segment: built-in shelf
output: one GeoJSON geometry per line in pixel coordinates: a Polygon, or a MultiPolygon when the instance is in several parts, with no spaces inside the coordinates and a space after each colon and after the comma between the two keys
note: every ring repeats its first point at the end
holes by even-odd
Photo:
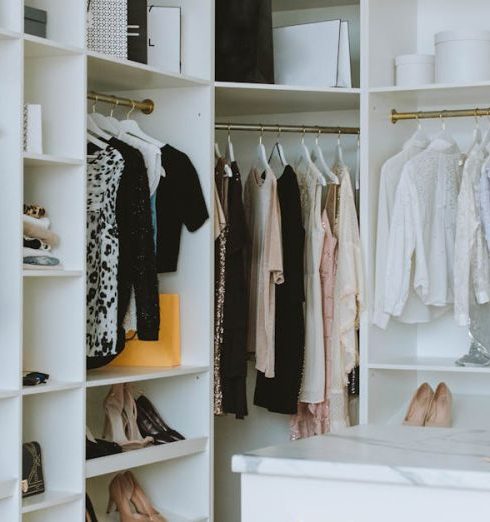
{"type": "Polygon", "coordinates": [[[13,390],[4,390],[0,389],[0,400],[4,399],[8,399],[16,397],[19,395],[19,391],[13,390]]]}
{"type": "Polygon", "coordinates": [[[455,364],[455,358],[435,358],[423,357],[404,357],[396,360],[377,363],[369,363],[368,367],[371,369],[381,370],[402,371],[423,371],[438,372],[461,373],[487,373],[490,377],[490,367],[460,367],[455,364]]]}
{"type": "Polygon", "coordinates": [[[203,452],[206,450],[208,443],[208,437],[203,437],[179,441],[163,445],[153,446],[138,450],[130,451],[119,454],[88,460],[86,462],[86,478],[91,478],[133,468],[184,457],[203,452]]]}
{"type": "Polygon", "coordinates": [[[4,28],[0,28],[0,40],[7,40],[18,39],[22,38],[22,34],[4,28]]]}
{"type": "MultiPolygon", "coordinates": [[[[207,522],[209,517],[189,517],[174,513],[168,510],[157,507],[156,508],[163,517],[164,517],[167,522],[207,522]]],[[[98,522],[115,522],[114,514],[97,513],[97,518],[98,522]]]]}
{"type": "Polygon", "coordinates": [[[22,395],[27,396],[41,394],[46,393],[66,391],[71,390],[78,389],[82,387],[82,383],[75,383],[61,382],[50,379],[47,383],[34,386],[24,386],[22,390],[22,395]]]}
{"type": "MultiPolygon", "coordinates": [[[[379,87],[371,88],[370,93],[374,95],[381,95],[392,99],[400,104],[409,104],[415,107],[420,106],[430,108],[431,104],[435,107],[451,108],[455,106],[466,106],[475,107],[479,105],[487,107],[490,103],[488,94],[490,87],[490,82],[480,82],[468,84],[431,84],[413,87],[401,87],[397,86],[379,87]]],[[[399,110],[403,110],[403,108],[395,107],[399,110]]]]}
{"type": "Polygon", "coordinates": [[[47,154],[42,154],[24,153],[24,166],[29,167],[43,167],[47,166],[51,167],[62,166],[83,166],[85,162],[81,159],[65,157],[47,154]]]}
{"type": "Polygon", "coordinates": [[[14,479],[10,479],[12,480],[0,480],[0,500],[3,499],[11,497],[14,494],[17,481],[14,479]]]}
{"type": "Polygon", "coordinates": [[[147,88],[145,89],[188,87],[210,85],[210,82],[203,79],[193,77],[180,74],[166,72],[154,67],[148,65],[104,55],[96,52],[88,51],[88,83],[89,89],[102,91],[107,90],[125,90],[147,88]]]}
{"type": "Polygon", "coordinates": [[[320,8],[340,6],[351,5],[359,5],[360,1],[358,0],[301,0],[299,3],[298,0],[272,0],[272,5],[273,11],[287,11],[292,10],[320,8]]]}
{"type": "Polygon", "coordinates": [[[57,491],[45,491],[47,492],[29,497],[22,500],[22,513],[28,513],[45,509],[81,500],[82,496],[80,493],[57,491]]]}
{"type": "Polygon", "coordinates": [[[355,88],[348,89],[342,88],[328,88],[266,84],[216,82],[216,117],[221,117],[254,114],[276,114],[296,112],[316,112],[340,110],[358,110],[360,103],[360,90],[355,88]]]}
{"type": "Polygon", "coordinates": [[[38,269],[23,269],[23,277],[30,277],[61,278],[80,277],[85,273],[81,270],[72,270],[38,269]]]}
{"type": "Polygon", "coordinates": [[[133,382],[175,377],[204,373],[210,370],[208,366],[182,366],[171,368],[145,367],[136,367],[110,366],[94,370],[90,370],[87,375],[87,387],[107,386],[120,383],[133,382]]]}
{"type": "Polygon", "coordinates": [[[45,57],[72,55],[80,55],[84,54],[84,49],[73,46],[64,44],[48,39],[27,34],[24,34],[24,39],[25,45],[24,52],[26,58],[45,57]]]}

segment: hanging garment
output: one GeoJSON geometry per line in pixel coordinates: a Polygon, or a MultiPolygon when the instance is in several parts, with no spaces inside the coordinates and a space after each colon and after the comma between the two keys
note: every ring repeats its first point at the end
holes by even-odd
{"type": "Polygon", "coordinates": [[[330,422],[330,427],[333,432],[349,425],[348,402],[347,392],[348,376],[358,363],[358,337],[357,333],[360,313],[364,305],[363,274],[359,228],[350,174],[346,166],[336,164],[332,169],[341,181],[338,202],[338,218],[334,227],[334,233],[338,241],[337,264],[333,296],[334,306],[331,333],[331,379],[327,400],[329,404],[330,422]]]}
{"type": "Polygon", "coordinates": [[[275,378],[266,378],[262,372],[258,371],[255,391],[254,404],[265,408],[272,412],[290,414],[296,414],[301,383],[304,355],[305,330],[304,321],[304,255],[305,233],[303,226],[300,191],[296,175],[292,167],[288,165],[277,183],[281,220],[284,278],[284,283],[276,287],[275,350],[275,378]]]}
{"type": "Polygon", "coordinates": [[[248,413],[246,391],[247,363],[247,351],[246,340],[248,317],[247,294],[247,285],[245,259],[249,236],[247,227],[242,195],[242,184],[240,172],[236,162],[231,162],[233,177],[227,179],[226,196],[227,200],[226,211],[227,228],[224,309],[222,354],[221,365],[221,376],[224,412],[234,414],[238,418],[244,418],[248,413]]]}
{"type": "MultiPolygon", "coordinates": [[[[373,322],[376,326],[385,329],[389,323],[390,315],[384,312],[384,302],[387,260],[387,250],[396,192],[399,184],[403,168],[408,161],[415,157],[428,147],[430,141],[423,132],[417,131],[403,146],[402,151],[386,161],[381,170],[378,210],[375,281],[375,292],[373,322]]],[[[406,323],[422,323],[431,321],[445,312],[446,308],[428,306],[424,304],[413,288],[413,271],[407,301],[400,316],[396,317],[398,321],[406,323]]]]}
{"type": "Polygon", "coordinates": [[[324,402],[325,397],[325,354],[323,338],[322,303],[321,292],[320,266],[325,232],[321,222],[322,204],[322,186],[319,181],[320,173],[315,165],[309,164],[297,169],[297,176],[300,189],[305,239],[304,271],[305,277],[305,339],[304,368],[299,401],[312,404],[324,402]]]}
{"type": "Polygon", "coordinates": [[[490,249],[490,164],[485,163],[482,168],[480,180],[480,208],[481,220],[484,231],[487,244],[489,251],[490,249]]]}
{"type": "Polygon", "coordinates": [[[411,284],[412,259],[415,255],[414,264],[413,286],[424,304],[443,307],[454,302],[454,254],[457,202],[459,187],[461,154],[456,144],[445,137],[437,137],[427,149],[408,162],[404,167],[396,195],[388,244],[385,287],[385,312],[395,316],[400,316],[406,304],[411,284]]]}
{"type": "MultiPolygon", "coordinates": [[[[137,327],[139,339],[149,341],[158,340],[160,318],[157,274],[152,234],[151,215],[147,174],[143,159],[139,151],[115,138],[110,138],[109,145],[118,150],[124,160],[124,169],[119,184],[116,200],[116,221],[119,233],[119,257],[117,265],[117,277],[118,289],[117,300],[118,332],[116,354],[87,357],[87,368],[90,369],[106,365],[125,348],[125,334],[123,323],[133,286],[135,291],[137,310],[137,327]]],[[[89,145],[89,154],[94,149],[94,145],[89,145]]]]}
{"type": "Polygon", "coordinates": [[[162,166],[166,173],[165,177],[160,177],[157,193],[157,268],[159,273],[175,272],[177,268],[182,229],[183,224],[191,232],[197,231],[207,220],[209,215],[197,172],[187,155],[169,145],[165,145],[161,150],[162,156],[162,166]]]}
{"type": "Polygon", "coordinates": [[[274,378],[275,336],[275,286],[284,283],[281,238],[281,222],[279,206],[277,195],[277,183],[274,173],[269,169],[262,173],[253,167],[246,182],[244,192],[244,202],[250,236],[250,242],[248,256],[249,317],[247,340],[247,352],[256,352],[256,369],[264,373],[267,378],[274,378]]]}
{"type": "Polygon", "coordinates": [[[104,357],[117,355],[118,311],[118,298],[117,269],[119,253],[119,241],[116,220],[116,197],[124,166],[123,156],[116,150],[110,147],[98,152],[94,161],[88,163],[87,176],[87,212],[86,297],[87,301],[86,324],[86,343],[87,357],[104,357]]]}
{"type": "Polygon", "coordinates": [[[485,160],[485,152],[478,146],[474,146],[465,162],[457,206],[454,270],[454,311],[456,323],[460,325],[468,325],[470,321],[470,304],[475,302],[479,304],[487,303],[490,299],[490,265],[480,212],[480,180],[482,168],[485,160]]]}
{"type": "MultiPolygon", "coordinates": [[[[226,252],[227,228],[226,217],[222,206],[218,189],[218,183],[215,183],[215,227],[214,231],[215,245],[215,320],[214,343],[214,415],[221,415],[225,413],[223,407],[222,379],[221,374],[221,365],[223,345],[223,331],[224,315],[225,287],[226,252]]],[[[218,180],[223,177],[224,169],[224,161],[220,158],[217,163],[215,169],[215,179],[218,180]]]]}

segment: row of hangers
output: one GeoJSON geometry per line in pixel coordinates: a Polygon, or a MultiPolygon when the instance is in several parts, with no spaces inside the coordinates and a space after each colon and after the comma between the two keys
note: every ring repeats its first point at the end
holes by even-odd
{"type": "MultiPolygon", "coordinates": [[[[315,165],[320,172],[320,175],[318,179],[322,186],[329,184],[339,185],[340,182],[327,163],[322,149],[320,145],[321,130],[318,130],[311,153],[305,141],[305,137],[306,131],[303,129],[300,145],[300,154],[295,164],[297,167],[304,163],[306,166],[315,165]]],[[[276,153],[283,168],[290,164],[287,160],[283,145],[280,140],[281,134],[281,130],[279,127],[275,143],[268,157],[263,140],[263,129],[261,129],[257,149],[256,163],[262,170],[266,171],[270,170],[270,163],[275,153],[276,153]]],[[[228,127],[226,152],[224,157],[229,162],[235,161],[234,147],[231,138],[231,131],[228,127]]],[[[343,152],[341,141],[341,133],[339,130],[337,138],[337,144],[335,150],[335,158],[334,163],[344,166],[343,152]]],[[[215,155],[216,159],[223,157],[218,144],[216,141],[215,146],[215,155]]],[[[225,166],[225,176],[232,178],[233,174],[231,169],[227,163],[225,166]]],[[[358,137],[358,150],[359,152],[360,141],[358,137]]]]}
{"type": "Polygon", "coordinates": [[[118,99],[115,98],[108,117],[96,111],[97,102],[99,102],[96,95],[92,108],[92,112],[87,115],[87,140],[103,150],[109,145],[105,142],[114,137],[118,137],[122,134],[127,134],[140,139],[161,149],[165,144],[145,133],[140,127],[136,121],[130,118],[136,107],[135,101],[126,115],[126,119],[120,120],[114,117],[114,112],[117,108],[119,104],[118,99]]]}

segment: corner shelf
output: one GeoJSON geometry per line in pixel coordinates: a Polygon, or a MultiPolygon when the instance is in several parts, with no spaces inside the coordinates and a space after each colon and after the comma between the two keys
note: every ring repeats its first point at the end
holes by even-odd
{"type": "Polygon", "coordinates": [[[222,82],[215,82],[216,94],[216,117],[245,115],[250,114],[272,114],[298,112],[318,112],[336,110],[358,110],[360,105],[360,89],[354,88],[327,88],[303,86],[290,86],[286,85],[222,82]]]}
{"type": "Polygon", "coordinates": [[[22,390],[22,396],[29,396],[47,393],[66,391],[78,389],[82,388],[83,384],[81,383],[76,383],[62,382],[50,379],[47,383],[34,386],[24,386],[22,390]]]}
{"type": "Polygon", "coordinates": [[[23,277],[30,278],[38,277],[51,278],[61,278],[82,277],[84,274],[84,272],[80,270],[64,270],[48,269],[44,270],[40,269],[23,269],[23,277]]]}
{"type": "Polygon", "coordinates": [[[107,90],[118,90],[168,88],[209,86],[210,82],[206,80],[185,75],[167,72],[151,66],[127,60],[120,59],[91,51],[87,51],[88,63],[88,71],[89,89],[102,91],[107,90]]]}
{"type": "Polygon", "coordinates": [[[490,87],[490,81],[486,81],[488,82],[443,84],[434,83],[420,86],[410,87],[390,86],[369,88],[370,95],[381,95],[398,103],[405,103],[411,105],[417,104],[423,106],[449,106],[468,105],[475,106],[480,104],[484,105],[488,105],[488,94],[490,87]]]}
{"type": "Polygon", "coordinates": [[[209,366],[181,366],[173,368],[141,367],[108,366],[100,369],[88,371],[86,387],[94,387],[107,386],[115,384],[159,379],[204,373],[209,371],[209,366]]]}
{"type": "Polygon", "coordinates": [[[26,58],[61,56],[72,55],[84,55],[84,49],[69,45],[64,44],[48,39],[28,34],[24,34],[23,37],[25,44],[25,48],[24,52],[26,58]]]}
{"type": "Polygon", "coordinates": [[[81,159],[64,157],[48,154],[42,154],[24,153],[24,167],[43,167],[50,166],[48,167],[65,166],[83,166],[85,163],[85,161],[81,159]]]}
{"type": "Polygon", "coordinates": [[[208,445],[208,437],[188,439],[171,443],[126,452],[119,454],[88,460],[86,462],[86,478],[91,478],[124,470],[179,458],[200,453],[205,451],[208,445]]]}
{"type": "Polygon", "coordinates": [[[77,493],[58,491],[47,491],[44,493],[26,498],[22,500],[22,512],[23,514],[41,510],[77,501],[83,498],[81,494],[77,493]]]}
{"type": "Polygon", "coordinates": [[[393,371],[417,371],[438,372],[461,373],[471,373],[488,374],[490,377],[490,367],[460,367],[455,364],[455,358],[404,357],[397,360],[387,362],[373,363],[368,364],[369,369],[393,371]]]}
{"type": "Polygon", "coordinates": [[[0,500],[8,498],[14,495],[15,490],[17,482],[17,480],[13,479],[9,480],[0,480],[0,500]]]}

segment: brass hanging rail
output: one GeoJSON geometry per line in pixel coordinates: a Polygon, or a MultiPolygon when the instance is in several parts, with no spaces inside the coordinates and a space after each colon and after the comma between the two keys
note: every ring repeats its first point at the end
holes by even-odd
{"type": "Polygon", "coordinates": [[[358,135],[361,130],[357,127],[344,127],[340,126],[334,127],[329,126],[291,125],[268,124],[228,123],[215,123],[215,130],[234,131],[269,132],[285,133],[334,134],[343,134],[358,135]]]}
{"type": "Polygon", "coordinates": [[[149,99],[146,99],[142,101],[138,101],[127,98],[123,98],[111,95],[102,94],[93,91],[89,91],[87,95],[87,99],[97,102],[107,103],[118,106],[122,106],[140,110],[145,114],[150,114],[154,111],[155,105],[153,101],[149,99]]]}
{"type": "Polygon", "coordinates": [[[393,124],[397,123],[399,121],[407,120],[430,119],[440,118],[438,119],[465,117],[479,117],[490,116],[490,108],[476,108],[474,109],[448,110],[436,111],[401,112],[397,112],[394,108],[391,113],[391,120],[393,124]]]}

